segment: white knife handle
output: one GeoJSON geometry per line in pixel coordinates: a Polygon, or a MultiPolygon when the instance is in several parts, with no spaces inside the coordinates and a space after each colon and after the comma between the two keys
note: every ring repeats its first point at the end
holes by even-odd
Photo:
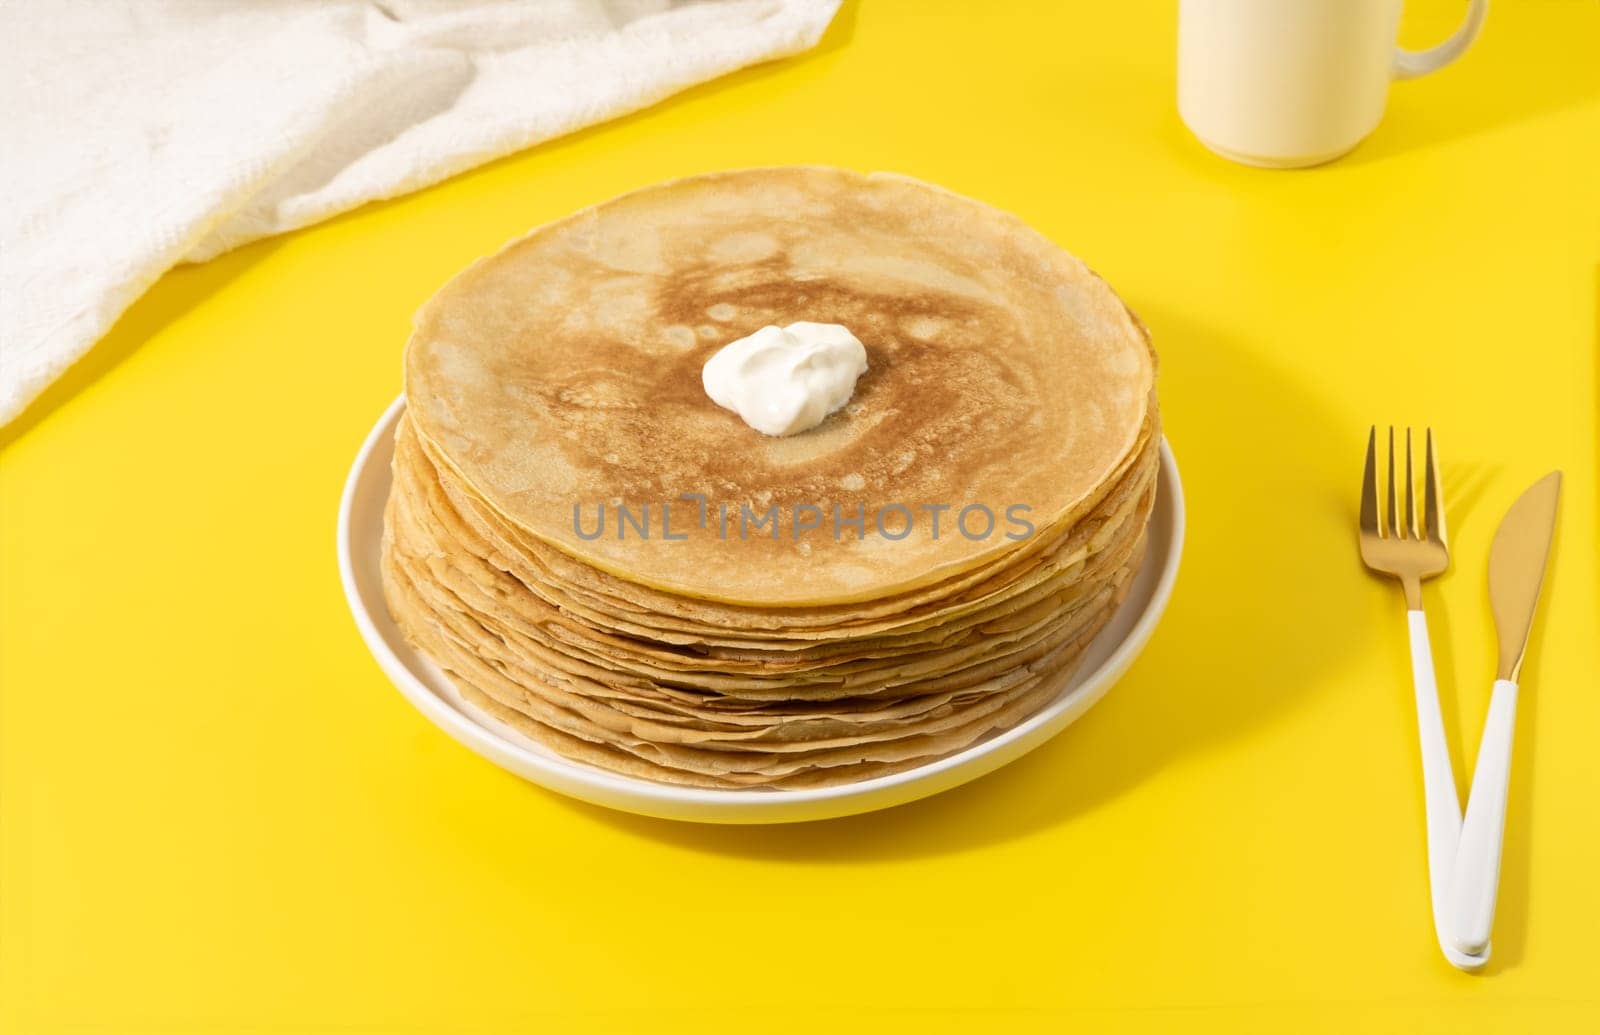
{"type": "Polygon", "coordinates": [[[1441,949],[1453,965],[1465,969],[1475,969],[1485,961],[1480,958],[1463,958],[1448,941],[1450,928],[1447,922],[1448,894],[1460,832],[1461,814],[1443,723],[1425,614],[1420,610],[1409,610],[1408,615],[1413,676],[1422,760],[1431,907],[1432,918],[1441,949]]]}
{"type": "Polygon", "coordinates": [[[1451,941],[1458,950],[1469,953],[1477,952],[1489,941],[1496,905],[1518,689],[1516,681],[1496,680],[1478,754],[1476,768],[1450,884],[1449,912],[1451,941]]]}

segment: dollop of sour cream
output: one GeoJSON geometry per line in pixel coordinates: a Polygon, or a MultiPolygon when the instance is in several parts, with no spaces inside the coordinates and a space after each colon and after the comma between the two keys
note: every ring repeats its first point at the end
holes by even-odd
{"type": "Polygon", "coordinates": [[[769,436],[789,436],[812,428],[849,401],[859,376],[867,370],[866,352],[861,342],[843,325],[795,321],[785,327],[769,325],[720,349],[703,366],[702,382],[707,395],[721,407],[734,411],[751,427],[769,436]]]}

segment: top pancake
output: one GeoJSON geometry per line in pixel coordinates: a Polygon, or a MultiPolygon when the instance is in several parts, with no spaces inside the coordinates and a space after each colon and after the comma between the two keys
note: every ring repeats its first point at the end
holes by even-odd
{"type": "MultiPolygon", "coordinates": [[[[717,173],[646,188],[542,227],[457,276],[420,311],[406,354],[405,385],[412,419],[441,459],[506,519],[536,537],[611,575],[682,596],[756,607],[818,606],[864,600],[934,584],[1018,546],[1004,515],[1013,504],[1039,532],[1065,523],[1136,447],[1150,403],[1155,367],[1144,331],[1106,284],[1072,256],[1005,212],[904,177],[801,166],[717,173]],[[710,401],[701,387],[700,368],[718,348],[763,326],[803,320],[843,324],[864,342],[870,364],[849,405],[806,433],[782,439],[765,437],[710,401]],[[910,509],[912,534],[895,542],[872,533],[872,514],[896,503],[910,509]],[[953,527],[958,510],[984,504],[999,519],[990,535],[972,540],[953,527]],[[737,534],[740,505],[759,515],[775,504],[783,518],[779,536],[737,534]],[[617,538],[616,504],[650,512],[650,538],[617,538]],[[869,527],[863,539],[847,524],[835,539],[830,510],[835,504],[847,518],[863,506],[869,527]],[[794,535],[792,507],[822,507],[823,527],[794,535]],[[608,512],[604,536],[585,541],[574,528],[574,507],[591,533],[602,505],[608,512]],[[682,493],[704,493],[712,511],[704,529],[682,493]],[[732,514],[727,539],[718,536],[717,504],[732,514]],[[671,532],[685,541],[662,537],[662,504],[671,503],[671,532]],[[949,505],[935,537],[927,505],[949,505]]],[[[885,521],[897,535],[905,518],[896,510],[885,521]]],[[[982,531],[982,514],[974,511],[968,528],[982,531]]]]}

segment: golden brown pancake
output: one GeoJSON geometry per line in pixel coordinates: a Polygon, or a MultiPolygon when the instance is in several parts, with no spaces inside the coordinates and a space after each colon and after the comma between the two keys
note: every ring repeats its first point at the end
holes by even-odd
{"type": "Polygon", "coordinates": [[[998,516],[1019,504],[1037,529],[1061,528],[1134,453],[1149,413],[1155,366],[1143,330],[1109,288],[1083,264],[1009,214],[905,177],[817,168],[779,168],[711,174],[647,188],[539,228],[453,279],[421,312],[406,353],[405,380],[411,419],[431,451],[507,525],[607,576],[684,598],[766,609],[831,605],[904,593],[957,576],[1018,546],[998,532],[981,539],[932,531],[922,504],[982,505],[998,516]],[[716,349],[769,323],[841,322],[863,340],[870,364],[849,405],[810,431],[783,439],[765,437],[705,397],[700,369],[716,349]],[[593,523],[599,506],[649,507],[659,530],[662,506],[683,493],[703,493],[714,504],[791,514],[798,504],[874,512],[892,502],[912,509],[914,533],[901,541],[820,534],[720,538],[693,523],[695,503],[672,505],[673,531],[689,540],[582,538],[574,526],[574,506],[593,523]]]}
{"type": "Polygon", "coordinates": [[[539,229],[454,279],[421,313],[405,359],[409,408],[398,425],[383,547],[383,592],[401,632],[443,671],[468,705],[574,761],[660,782],[719,788],[815,787],[858,780],[920,766],[1022,721],[1062,691],[1096,633],[1111,619],[1141,561],[1159,464],[1160,421],[1146,331],[1082,264],[1003,212],[902,177],[797,167],[722,173],[648,188],[539,229]],[[699,369],[717,348],[762,326],[802,320],[843,323],[867,345],[870,366],[849,406],[790,439],[766,438],[705,397],[699,369]],[[711,509],[863,508],[905,504],[915,515],[909,537],[833,536],[830,529],[728,537],[693,522],[696,506],[678,501],[671,542],[661,537],[660,506],[685,492],[703,492],[711,509]],[[967,537],[950,530],[935,538],[922,504],[981,505],[997,516],[1024,505],[1032,535],[967,537]],[[573,507],[653,510],[653,538],[578,535],[573,507]]]}

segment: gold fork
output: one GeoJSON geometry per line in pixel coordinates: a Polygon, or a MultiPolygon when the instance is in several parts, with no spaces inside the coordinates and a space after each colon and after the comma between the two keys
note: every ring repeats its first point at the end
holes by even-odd
{"type": "Polygon", "coordinates": [[[1423,766],[1430,887],[1435,928],[1440,947],[1452,964],[1463,969],[1477,969],[1489,958],[1488,946],[1477,956],[1456,950],[1448,935],[1448,892],[1462,821],[1442,719],[1421,592],[1421,582],[1445,572],[1449,563],[1436,457],[1430,429],[1426,431],[1422,507],[1420,515],[1416,503],[1411,429],[1405,429],[1404,514],[1397,510],[1395,429],[1388,429],[1386,506],[1380,516],[1376,426],[1369,433],[1359,512],[1359,540],[1361,559],[1370,570],[1399,579],[1403,587],[1408,613],[1413,674],[1423,766]]]}

